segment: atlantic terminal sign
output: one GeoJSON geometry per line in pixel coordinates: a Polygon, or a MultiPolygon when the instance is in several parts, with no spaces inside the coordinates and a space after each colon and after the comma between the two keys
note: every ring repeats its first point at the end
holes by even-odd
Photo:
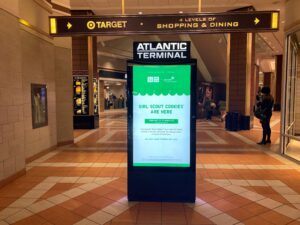
{"type": "Polygon", "coordinates": [[[50,35],[55,36],[94,35],[127,35],[131,34],[135,35],[140,34],[189,33],[220,33],[243,32],[264,32],[277,31],[279,27],[279,11],[249,11],[247,12],[206,13],[175,14],[151,15],[126,15],[122,16],[118,15],[104,16],[74,16],[50,17],[50,35]]]}
{"type": "Polygon", "coordinates": [[[175,42],[168,41],[170,42],[134,42],[133,45],[133,59],[139,62],[146,61],[166,61],[182,60],[186,60],[190,59],[190,42],[181,41],[179,42],[175,42]]]}

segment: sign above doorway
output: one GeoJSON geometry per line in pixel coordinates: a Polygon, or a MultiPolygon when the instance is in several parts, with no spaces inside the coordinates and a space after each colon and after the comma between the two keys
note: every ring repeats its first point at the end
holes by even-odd
{"type": "Polygon", "coordinates": [[[147,34],[194,33],[220,33],[243,32],[268,32],[277,31],[279,28],[279,11],[248,11],[246,12],[207,13],[172,14],[142,15],[129,15],[83,16],[72,16],[50,17],[50,34],[53,36],[65,36],[88,35],[128,35],[147,34]]]}

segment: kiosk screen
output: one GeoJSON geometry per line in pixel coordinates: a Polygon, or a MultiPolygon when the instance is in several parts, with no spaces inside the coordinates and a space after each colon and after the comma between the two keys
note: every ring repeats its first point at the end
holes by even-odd
{"type": "Polygon", "coordinates": [[[191,65],[135,65],[133,68],[133,133],[133,166],[138,167],[190,167],[190,131],[191,103],[191,65]]]}

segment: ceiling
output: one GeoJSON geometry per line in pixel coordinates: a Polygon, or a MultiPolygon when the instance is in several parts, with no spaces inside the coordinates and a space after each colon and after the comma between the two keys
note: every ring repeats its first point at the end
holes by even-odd
{"type": "MultiPolygon", "coordinates": [[[[272,33],[259,33],[256,37],[256,57],[261,60],[270,59],[275,55],[283,54],[285,11],[285,0],[201,0],[201,12],[222,12],[244,7],[249,6],[253,6],[257,11],[270,10],[280,10],[280,28],[278,32],[272,33]]],[[[124,0],[125,4],[125,14],[157,14],[180,13],[192,13],[198,11],[198,0],[124,0]]],[[[71,10],[92,10],[96,15],[121,14],[122,10],[122,0],[51,0],[55,3],[70,7],[71,10]]],[[[120,56],[120,58],[128,58],[128,56],[132,55],[131,51],[121,49],[115,45],[111,47],[115,49],[102,48],[101,54],[109,57],[120,56]],[[116,52],[115,50],[121,50],[116,52]]],[[[98,46],[109,46],[109,41],[121,39],[127,37],[120,37],[98,36],[98,46]]],[[[190,35],[197,46],[197,35],[190,35]]],[[[135,36],[134,39],[145,39],[141,36],[135,36]]]]}
{"type": "MultiPolygon", "coordinates": [[[[280,27],[280,31],[275,33],[264,33],[260,34],[262,43],[260,46],[261,51],[257,53],[263,55],[267,53],[269,55],[283,54],[284,29],[283,31],[285,14],[285,0],[201,0],[202,12],[222,12],[248,6],[254,6],[256,10],[260,11],[265,10],[280,10],[281,16],[280,27]]],[[[185,13],[198,11],[198,4],[199,0],[124,0],[125,4],[125,14],[149,14],[176,13],[183,12],[185,13]]],[[[57,4],[61,3],[63,6],[68,6],[73,10],[85,9],[83,10],[91,9],[96,15],[113,14],[121,14],[122,10],[122,0],[51,0],[57,4]]],[[[110,39],[109,36],[103,39],[110,39]]]]}

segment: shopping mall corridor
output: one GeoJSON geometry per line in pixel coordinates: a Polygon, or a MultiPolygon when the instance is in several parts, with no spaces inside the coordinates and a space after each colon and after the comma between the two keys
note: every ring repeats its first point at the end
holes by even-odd
{"type": "Polygon", "coordinates": [[[127,155],[126,151],[127,125],[126,113],[122,111],[106,112],[101,117],[99,130],[75,130],[75,144],[61,147],[28,164],[26,174],[0,189],[0,224],[61,225],[73,224],[88,225],[104,224],[109,225],[150,225],[167,224],[172,225],[199,224],[218,224],[223,225],[236,224],[257,225],[286,224],[295,225],[300,224],[300,166],[273,152],[278,148],[280,120],[279,115],[275,114],[271,122],[273,133],[271,145],[261,147],[255,143],[259,141],[261,130],[257,121],[251,131],[233,132],[228,132],[224,130],[222,122],[216,117],[211,121],[197,121],[197,154],[196,203],[191,204],[156,202],[128,202],[126,197],[127,189],[127,155]]]}

